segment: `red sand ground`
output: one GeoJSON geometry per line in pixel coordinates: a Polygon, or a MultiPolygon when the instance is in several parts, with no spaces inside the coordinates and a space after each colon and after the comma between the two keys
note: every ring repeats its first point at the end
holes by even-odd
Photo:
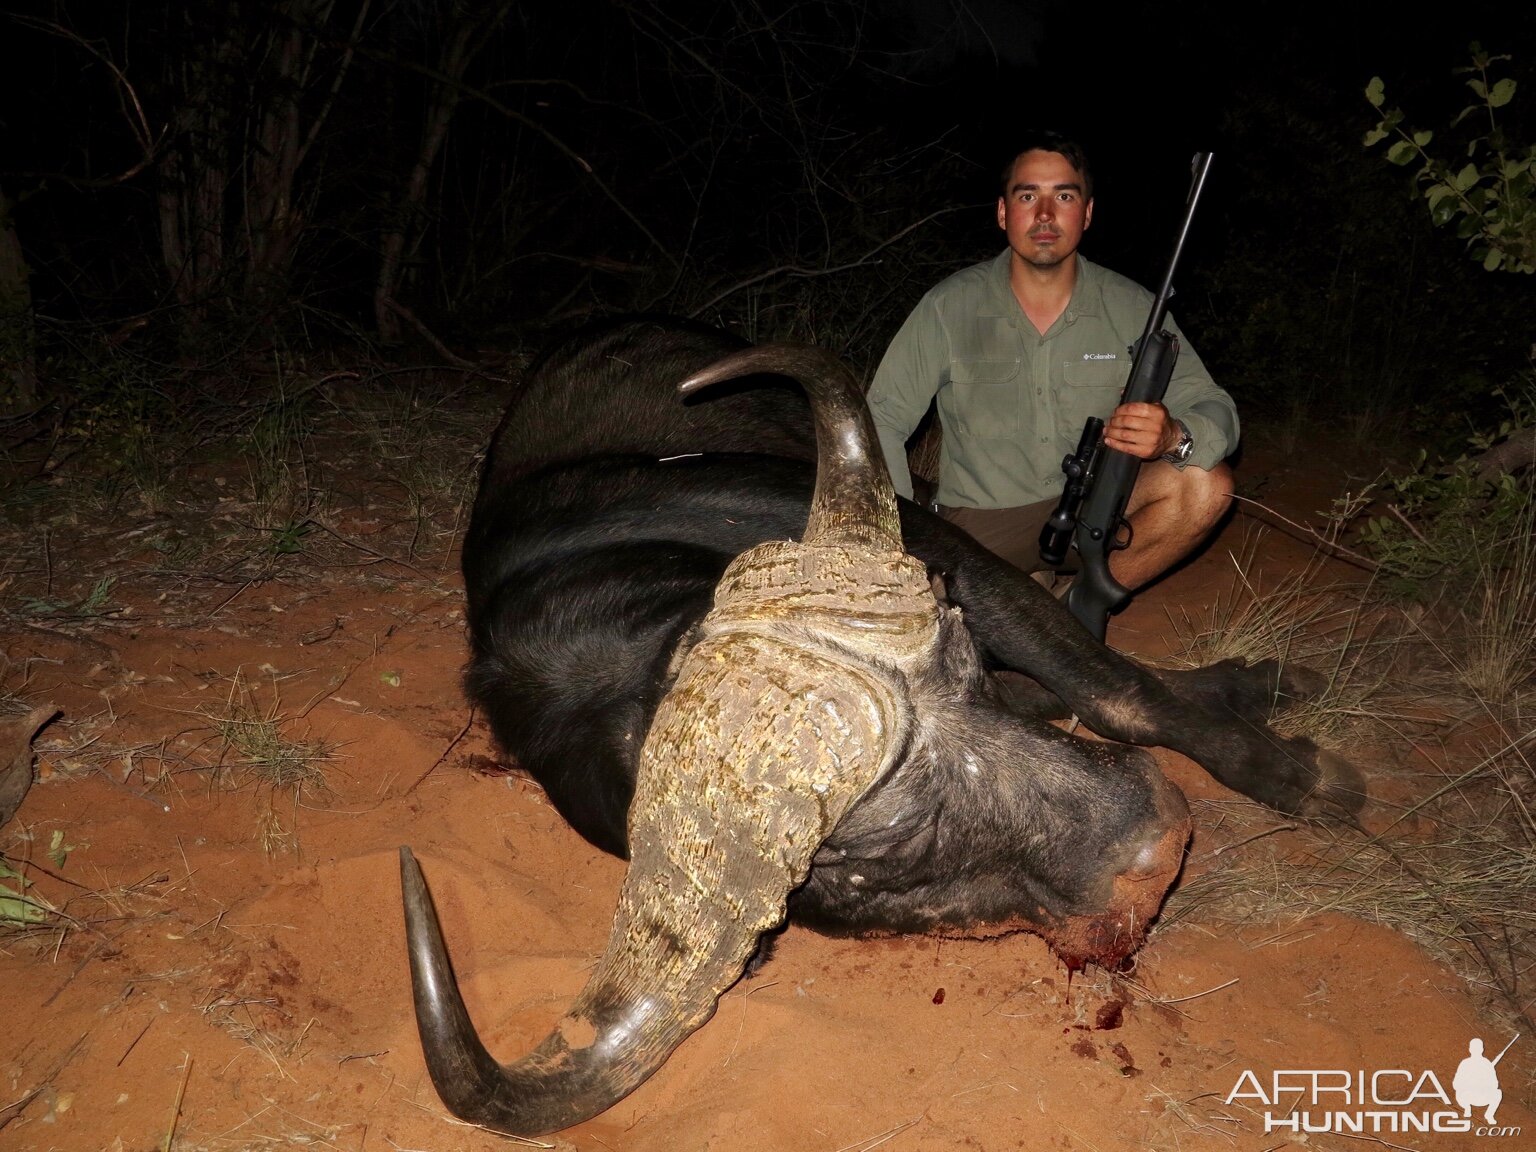
{"type": "MultiPolygon", "coordinates": [[[[18,625],[4,632],[13,692],[63,707],[66,720],[39,738],[41,778],[0,840],[8,856],[32,860],[37,889],[90,927],[0,944],[0,1147],[18,1152],[162,1149],[174,1117],[176,1149],[497,1150],[516,1143],[452,1121],[427,1081],[410,1010],[395,849],[408,842],[426,867],[472,1014],[498,1057],[521,1055],[553,1025],[602,947],[624,866],[582,843],[527,781],[470,771],[494,753],[457,688],[465,652],[459,582],[448,553],[424,567],[329,568],[187,603],[118,591],[135,615],[77,639],[18,625]],[[288,736],[329,742],[328,794],[276,793],[274,814],[292,840],[265,853],[258,823],[271,794],[194,767],[218,754],[209,717],[224,714],[238,673],[259,707],[289,718],[288,736]],[[138,746],[134,761],[91,759],[102,747],[138,746]],[[69,854],[61,867],[46,855],[56,833],[69,854]]],[[[1362,1139],[1265,1131],[1258,1100],[1225,1102],[1243,1070],[1318,1069],[1432,1071],[1446,1088],[1473,1035],[1495,1052],[1505,1041],[1459,978],[1400,936],[1338,915],[1293,926],[1211,931],[1183,924],[1154,933],[1129,984],[1092,970],[1072,980],[1036,938],[836,940],[791,927],[767,967],[726,994],[715,1017],[645,1086],[600,1118],[533,1146],[665,1152],[705,1149],[819,1150],[1182,1149],[1359,1148],[1362,1139]]],[[[1201,605],[1226,583],[1242,520],[1211,553],[1143,598],[1112,627],[1111,642],[1152,656],[1171,646],[1168,610],[1201,605]]],[[[1536,1037],[1521,1038],[1499,1068],[1509,1092],[1498,1119],[1521,1136],[1385,1134],[1365,1145],[1449,1150],[1530,1146],[1536,1119],[1518,1100],[1536,1063],[1536,1037]]],[[[1179,756],[1158,756],[1192,795],[1223,792],[1179,756]]],[[[1300,563],[1303,551],[1271,534],[1262,554],[1277,565],[1300,563]]],[[[77,558],[102,543],[87,531],[74,543],[77,558]]],[[[1197,854],[1223,837],[1202,829],[1197,854]]]]}

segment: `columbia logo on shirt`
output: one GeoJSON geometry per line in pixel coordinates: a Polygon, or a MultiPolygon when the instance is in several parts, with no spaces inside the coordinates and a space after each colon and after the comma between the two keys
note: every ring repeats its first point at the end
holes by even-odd
{"type": "Polygon", "coordinates": [[[1083,360],[1088,361],[1114,360],[1118,359],[1117,353],[1111,352],[1106,353],[1083,353],[1083,360]]]}

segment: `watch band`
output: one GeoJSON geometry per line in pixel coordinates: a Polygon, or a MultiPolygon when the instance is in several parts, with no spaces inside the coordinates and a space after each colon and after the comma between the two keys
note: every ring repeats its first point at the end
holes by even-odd
{"type": "Polygon", "coordinates": [[[1192,436],[1187,426],[1182,420],[1175,420],[1180,429],[1180,437],[1174,448],[1159,458],[1177,466],[1183,466],[1187,463],[1193,451],[1194,445],[1192,436]]]}

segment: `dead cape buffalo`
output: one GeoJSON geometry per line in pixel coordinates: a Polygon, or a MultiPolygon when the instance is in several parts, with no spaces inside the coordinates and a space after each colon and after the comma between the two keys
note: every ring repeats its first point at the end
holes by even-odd
{"type": "Polygon", "coordinates": [[[1139,744],[1176,748],[1234,789],[1290,814],[1357,807],[1356,778],[1344,762],[1265,726],[1275,697],[1305,694],[1304,674],[1232,663],[1186,672],[1149,671],[1095,642],[1049,594],[930,512],[894,497],[854,378],[830,353],[785,345],[748,348],[724,333],[676,323],[625,321],[583,333],[539,357],[500,427],[487,461],[462,555],[474,652],[466,683],[501,744],[587,840],[631,860],[606,950],[578,1000],[531,1055],[502,1066],[482,1046],[462,1004],[422,875],[406,848],[401,863],[416,1011],[429,1071],[444,1102],[463,1120],[523,1136],[561,1129],[599,1113],[641,1084],[714,1009],[768,931],[786,918],[844,932],[1038,932],[1068,964],[1116,963],[1137,947],[1180,866],[1189,826],[1185,801],[1139,744]],[[1030,676],[1057,715],[1073,713],[1116,744],[1073,736],[1052,725],[1005,671],[1030,676]]]}

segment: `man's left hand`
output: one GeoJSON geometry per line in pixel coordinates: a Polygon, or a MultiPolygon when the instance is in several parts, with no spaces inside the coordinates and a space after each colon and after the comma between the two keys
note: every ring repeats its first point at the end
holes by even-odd
{"type": "Polygon", "coordinates": [[[1144,460],[1153,460],[1172,450],[1180,441],[1180,427],[1170,416],[1166,407],[1160,403],[1133,402],[1120,405],[1114,411],[1105,425],[1104,442],[1107,446],[1144,460]]]}

